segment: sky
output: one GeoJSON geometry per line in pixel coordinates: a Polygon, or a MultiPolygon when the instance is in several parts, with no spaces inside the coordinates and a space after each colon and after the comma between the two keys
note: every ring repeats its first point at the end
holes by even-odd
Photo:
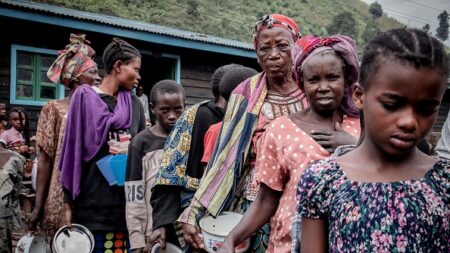
{"type": "MultiPolygon", "coordinates": [[[[450,0],[378,0],[377,1],[382,7],[384,12],[389,16],[410,27],[421,28],[427,24],[429,24],[431,28],[430,30],[434,36],[435,35],[439,20],[438,22],[437,16],[445,9],[450,14],[450,0]]],[[[375,2],[375,0],[361,0],[369,4],[375,2]]],[[[450,38],[444,42],[450,47],[450,38]]]]}

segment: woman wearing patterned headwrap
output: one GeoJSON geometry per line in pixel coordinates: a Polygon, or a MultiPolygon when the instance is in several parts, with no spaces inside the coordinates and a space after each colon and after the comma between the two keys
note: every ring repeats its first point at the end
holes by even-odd
{"type": "MultiPolygon", "coordinates": [[[[236,88],[230,97],[220,136],[207,168],[208,173],[202,180],[191,204],[180,217],[186,241],[196,248],[203,248],[203,241],[198,237],[199,229],[196,225],[196,220],[201,218],[206,208],[214,217],[224,210],[233,210],[241,213],[245,212],[251,202],[255,200],[259,187],[254,178],[254,170],[255,158],[259,150],[260,138],[269,122],[278,117],[302,110],[307,106],[303,93],[296,83],[293,70],[294,46],[300,35],[296,23],[289,17],[279,14],[273,14],[262,17],[257,23],[253,32],[253,41],[259,63],[264,71],[245,81],[236,88]]],[[[266,252],[270,229],[266,224],[254,237],[252,243],[252,252],[266,252]]]]}
{"type": "MultiPolygon", "coordinates": [[[[30,229],[36,229],[38,222],[42,232],[46,235],[48,240],[51,240],[56,230],[63,225],[64,208],[63,207],[63,194],[61,185],[59,182],[60,172],[57,168],[60,156],[60,148],[62,143],[66,116],[70,101],[71,95],[63,99],[50,101],[42,108],[38,123],[36,137],[37,147],[39,154],[37,184],[35,206],[30,218],[30,229]]],[[[96,52],[89,46],[90,42],[85,39],[85,34],[71,34],[70,39],[70,43],[64,49],[60,51],[56,60],[49,69],[47,74],[49,79],[56,84],[62,84],[71,90],[71,94],[75,91],[80,84],[96,85],[100,83],[100,78],[97,73],[98,72],[97,65],[92,59],[96,52]]]]}

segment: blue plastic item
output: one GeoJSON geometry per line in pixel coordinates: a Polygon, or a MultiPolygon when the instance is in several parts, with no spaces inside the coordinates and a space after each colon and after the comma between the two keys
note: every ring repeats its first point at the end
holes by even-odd
{"type": "Polygon", "coordinates": [[[114,175],[117,181],[117,185],[122,186],[124,185],[126,172],[127,160],[128,155],[126,154],[118,154],[110,158],[110,165],[112,169],[114,175]]]}
{"type": "Polygon", "coordinates": [[[113,155],[109,155],[104,157],[98,161],[96,163],[100,170],[103,175],[108,182],[110,186],[114,185],[118,183],[115,175],[112,168],[110,159],[114,156],[113,155]]]}

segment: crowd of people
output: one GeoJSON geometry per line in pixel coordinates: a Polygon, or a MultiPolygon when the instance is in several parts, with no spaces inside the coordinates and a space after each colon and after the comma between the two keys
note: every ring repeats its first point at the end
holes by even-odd
{"type": "Polygon", "coordinates": [[[140,85],[141,54],[135,47],[117,37],[105,48],[102,57],[105,76],[99,77],[93,50],[83,34],[71,34],[70,41],[47,72],[50,80],[71,90],[67,98],[48,102],[41,110],[36,135],[36,151],[30,144],[27,113],[21,108],[12,108],[7,118],[4,104],[0,106],[1,120],[0,151],[0,252],[10,252],[12,247],[11,231],[20,227],[21,221],[18,193],[23,172],[30,169],[30,153],[37,157],[36,197],[34,209],[27,221],[29,230],[45,236],[50,244],[58,228],[80,224],[88,228],[95,237],[95,252],[149,252],[156,243],[164,248],[168,241],[187,252],[204,252],[205,246],[198,223],[206,215],[217,216],[227,210],[244,215],[216,252],[235,252],[235,246],[251,237],[249,252],[450,252],[450,112],[435,153],[417,147],[433,127],[447,86],[449,59],[441,42],[421,30],[402,28],[382,32],[370,41],[359,60],[354,39],[343,35],[320,37],[301,34],[295,20],[280,14],[267,14],[257,22],[252,34],[257,60],[262,69],[260,73],[249,67],[231,63],[220,67],[213,73],[211,80],[212,99],[186,108],[186,95],[182,85],[172,80],[162,80],[153,85],[148,98],[140,85]],[[109,181],[102,168],[103,160],[127,153],[123,184],[109,181]],[[6,120],[11,127],[6,130],[6,120]]]}

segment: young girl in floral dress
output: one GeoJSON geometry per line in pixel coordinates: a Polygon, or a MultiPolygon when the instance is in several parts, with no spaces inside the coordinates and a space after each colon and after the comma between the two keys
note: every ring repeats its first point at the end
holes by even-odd
{"type": "Polygon", "coordinates": [[[449,68],[448,58],[443,46],[439,41],[420,30],[400,28],[382,33],[369,42],[362,60],[359,85],[355,88],[353,94],[356,106],[363,111],[364,119],[363,139],[357,147],[347,147],[336,150],[335,155],[312,166],[304,173],[298,188],[299,208],[298,212],[301,216],[301,242],[300,248],[302,253],[319,252],[450,252],[450,162],[425,155],[416,148],[416,144],[429,132],[436,119],[441,101],[445,91],[449,68]]]}

